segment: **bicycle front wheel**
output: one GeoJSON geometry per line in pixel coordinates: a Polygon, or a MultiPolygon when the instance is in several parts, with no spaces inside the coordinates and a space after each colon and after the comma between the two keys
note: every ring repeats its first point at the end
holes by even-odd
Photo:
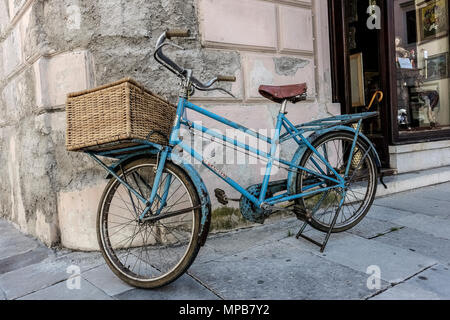
{"type": "MultiPolygon", "coordinates": [[[[298,200],[297,205],[311,215],[311,226],[326,233],[330,229],[334,216],[345,194],[345,198],[335,225],[331,232],[336,233],[348,230],[355,226],[362,220],[369,210],[375,198],[377,187],[377,174],[376,165],[366,141],[358,139],[352,159],[350,159],[350,152],[354,138],[354,134],[343,132],[334,132],[325,135],[315,141],[313,145],[323,158],[327,160],[338,174],[346,180],[347,186],[346,190],[339,188],[330,189],[298,200]],[[347,177],[344,176],[349,161],[349,172],[347,177]]],[[[297,177],[297,193],[310,192],[338,184],[304,171],[297,177]]],[[[336,179],[336,176],[313,151],[307,149],[299,165],[316,173],[336,179]]]]}
{"type": "MultiPolygon", "coordinates": [[[[167,162],[158,190],[156,199],[147,218],[168,216],[162,219],[143,222],[138,219],[144,211],[145,205],[116,178],[112,178],[105,189],[99,205],[97,220],[97,230],[98,242],[104,258],[112,271],[121,279],[132,286],[149,289],[164,286],[174,281],[186,271],[194,260],[199,250],[199,235],[201,210],[199,197],[191,180],[182,169],[171,162],[167,162]],[[172,215],[175,211],[179,214],[172,215]]],[[[123,167],[118,175],[144,198],[149,199],[152,189],[155,176],[156,158],[146,158],[136,160],[123,167]]]]}

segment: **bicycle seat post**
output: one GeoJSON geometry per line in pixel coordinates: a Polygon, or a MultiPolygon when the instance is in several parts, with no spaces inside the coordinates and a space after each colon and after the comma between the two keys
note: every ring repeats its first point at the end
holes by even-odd
{"type": "Polygon", "coordinates": [[[286,111],[287,105],[288,100],[284,100],[282,103],[280,110],[280,113],[285,114],[289,113],[286,111]]]}

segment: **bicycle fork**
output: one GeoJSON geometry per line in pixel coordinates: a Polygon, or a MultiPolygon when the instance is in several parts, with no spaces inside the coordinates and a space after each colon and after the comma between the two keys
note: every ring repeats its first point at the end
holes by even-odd
{"type": "MultiPolygon", "coordinates": [[[[169,147],[164,147],[162,151],[158,154],[158,158],[157,165],[155,168],[156,173],[151,193],[150,198],[147,202],[145,209],[139,217],[139,221],[144,221],[145,216],[148,214],[152,207],[157,196],[157,192],[160,184],[162,175],[165,167],[169,152],[169,147]]],[[[165,184],[163,196],[160,200],[160,207],[156,213],[159,214],[164,206],[167,199],[167,194],[169,190],[171,177],[168,177],[165,184]]]]}

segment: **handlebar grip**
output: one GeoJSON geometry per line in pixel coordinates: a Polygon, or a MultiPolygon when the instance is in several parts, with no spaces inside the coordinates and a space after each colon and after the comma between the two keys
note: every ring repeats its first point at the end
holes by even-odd
{"type": "Polygon", "coordinates": [[[190,30],[173,29],[171,30],[167,30],[166,33],[166,37],[169,39],[176,37],[182,37],[187,38],[185,37],[190,37],[191,33],[190,30]]]}
{"type": "Polygon", "coordinates": [[[236,77],[234,76],[217,76],[217,81],[224,82],[236,82],[236,77]]]}

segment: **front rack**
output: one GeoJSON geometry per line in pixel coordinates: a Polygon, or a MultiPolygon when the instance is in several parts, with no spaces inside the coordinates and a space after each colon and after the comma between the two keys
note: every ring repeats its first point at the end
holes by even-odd
{"type": "Polygon", "coordinates": [[[88,149],[84,151],[86,153],[92,156],[98,156],[115,159],[120,159],[125,158],[136,153],[139,153],[144,151],[155,150],[158,152],[162,150],[164,146],[145,140],[137,139],[133,139],[129,141],[134,144],[133,146],[120,148],[109,150],[96,150],[88,149]]]}

